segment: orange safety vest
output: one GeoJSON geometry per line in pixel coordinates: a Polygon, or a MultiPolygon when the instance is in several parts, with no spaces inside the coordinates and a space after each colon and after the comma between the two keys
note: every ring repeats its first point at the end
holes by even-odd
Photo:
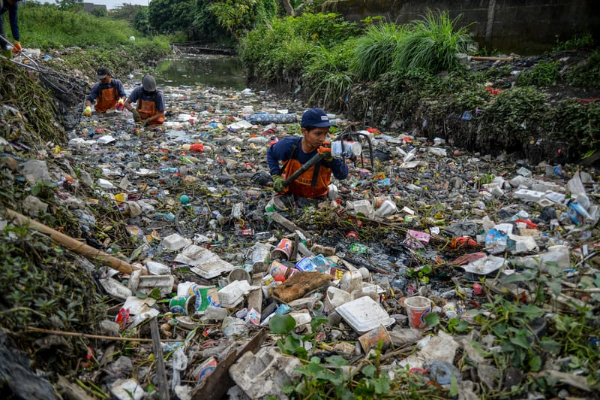
{"type": "MultiPolygon", "coordinates": [[[[328,193],[331,180],[332,169],[318,163],[310,168],[298,177],[295,181],[290,184],[285,193],[290,192],[294,195],[299,197],[314,198],[325,197],[328,193]]],[[[292,153],[289,160],[284,163],[284,172],[281,176],[285,179],[303,166],[295,157],[297,153],[297,148],[295,148],[292,153]]],[[[297,146],[301,145],[299,141],[297,146]]]]}
{"type": "MultiPolygon", "coordinates": [[[[138,100],[136,108],[142,120],[150,118],[159,113],[157,109],[155,101],[144,100],[140,97],[138,100]]],[[[166,120],[164,116],[150,122],[150,125],[161,124],[166,120]]]]}
{"type": "Polygon", "coordinates": [[[96,103],[94,107],[97,113],[103,113],[110,109],[114,108],[118,102],[119,96],[118,90],[115,86],[110,88],[102,89],[96,103]]]}

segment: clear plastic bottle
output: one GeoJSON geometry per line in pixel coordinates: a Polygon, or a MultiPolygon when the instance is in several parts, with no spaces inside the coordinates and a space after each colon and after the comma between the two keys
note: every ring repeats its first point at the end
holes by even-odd
{"type": "Polygon", "coordinates": [[[335,157],[342,157],[347,158],[360,156],[362,152],[362,147],[359,142],[351,141],[343,141],[343,152],[342,149],[342,141],[334,141],[332,144],[332,155],[335,157]]]}

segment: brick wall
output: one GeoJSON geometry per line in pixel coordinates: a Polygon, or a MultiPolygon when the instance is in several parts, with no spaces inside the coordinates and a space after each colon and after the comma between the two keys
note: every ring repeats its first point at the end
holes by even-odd
{"type": "Polygon", "coordinates": [[[516,52],[522,54],[535,54],[550,49],[556,42],[557,35],[563,41],[577,34],[590,32],[600,43],[600,0],[331,0],[324,4],[324,11],[340,13],[348,20],[358,21],[368,16],[383,16],[386,21],[402,24],[421,17],[427,9],[447,11],[452,18],[462,15],[458,25],[469,25],[481,46],[506,52],[516,52]]]}

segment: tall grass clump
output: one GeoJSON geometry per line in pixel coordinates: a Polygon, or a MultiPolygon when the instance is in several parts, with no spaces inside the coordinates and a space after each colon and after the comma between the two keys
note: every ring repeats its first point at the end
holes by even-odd
{"type": "Polygon", "coordinates": [[[284,79],[291,80],[301,77],[304,69],[315,51],[321,46],[329,48],[353,36],[357,30],[356,24],[345,22],[336,14],[304,14],[296,18],[288,17],[276,19],[269,24],[265,24],[250,32],[241,40],[239,51],[244,66],[247,70],[249,79],[256,79],[264,83],[278,83],[284,79]]]}
{"type": "Polygon", "coordinates": [[[407,35],[403,39],[395,56],[395,69],[402,70],[423,69],[432,73],[436,73],[441,71],[458,69],[460,64],[456,56],[457,53],[467,53],[468,48],[473,42],[468,33],[467,27],[456,28],[457,19],[452,20],[446,12],[435,14],[429,10],[423,19],[412,22],[407,35]]]}
{"type": "Polygon", "coordinates": [[[309,103],[314,104],[320,107],[330,109],[341,109],[342,105],[346,102],[346,95],[350,89],[354,81],[353,77],[349,70],[350,65],[354,55],[356,39],[348,39],[348,40],[331,48],[323,46],[318,47],[314,52],[309,62],[307,63],[303,77],[307,86],[311,88],[312,94],[309,99],[309,103]]]}
{"type": "Polygon", "coordinates": [[[364,80],[375,80],[381,75],[391,70],[393,66],[395,54],[399,51],[400,45],[408,33],[407,28],[390,23],[384,23],[370,26],[362,37],[358,39],[356,45],[350,68],[358,77],[364,80]]]}

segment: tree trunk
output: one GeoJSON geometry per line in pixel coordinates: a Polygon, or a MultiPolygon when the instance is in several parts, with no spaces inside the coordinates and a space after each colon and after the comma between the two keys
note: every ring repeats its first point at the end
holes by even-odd
{"type": "Polygon", "coordinates": [[[291,4],[290,0],[282,0],[284,7],[288,16],[293,16],[295,15],[294,10],[291,4]]]}

